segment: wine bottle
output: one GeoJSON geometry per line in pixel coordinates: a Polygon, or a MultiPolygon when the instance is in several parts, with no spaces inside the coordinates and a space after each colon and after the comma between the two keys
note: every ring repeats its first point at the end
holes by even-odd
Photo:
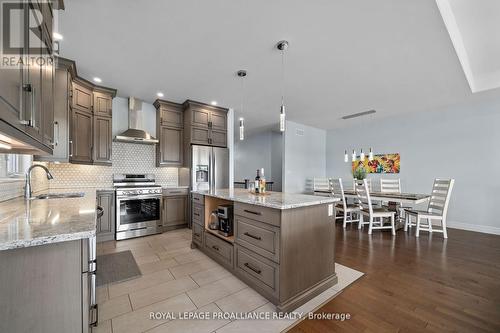
{"type": "Polygon", "coordinates": [[[260,193],[260,171],[261,170],[257,169],[257,174],[255,178],[255,182],[254,186],[255,190],[255,193],[258,194],[260,193]]]}

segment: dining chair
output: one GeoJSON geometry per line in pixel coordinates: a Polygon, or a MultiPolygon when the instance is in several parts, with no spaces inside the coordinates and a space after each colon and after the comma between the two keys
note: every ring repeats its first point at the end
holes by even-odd
{"type": "Polygon", "coordinates": [[[371,200],[369,186],[366,178],[363,182],[359,182],[359,181],[355,183],[356,188],[356,193],[361,203],[360,220],[358,225],[358,229],[361,229],[364,224],[369,224],[369,229],[368,234],[372,234],[372,230],[381,229],[392,229],[392,235],[395,235],[395,212],[389,211],[383,207],[374,207],[371,200]],[[390,218],[391,225],[384,226],[384,218],[390,218]],[[364,221],[364,216],[369,216],[369,221],[367,222],[364,221]]]}
{"type": "MultiPolygon", "coordinates": [[[[381,178],[380,181],[380,192],[385,193],[401,193],[401,183],[399,178],[397,179],[385,179],[381,178]]],[[[397,208],[399,212],[399,216],[404,219],[405,217],[405,209],[412,209],[413,207],[406,206],[402,207],[401,203],[397,202],[397,208]]],[[[387,205],[390,203],[386,201],[382,201],[382,207],[383,205],[387,205]]]]}
{"type": "MultiPolygon", "coordinates": [[[[359,180],[355,178],[353,180],[353,186],[354,192],[356,189],[356,185],[357,183],[362,184],[363,182],[363,180],[359,180]]],[[[368,185],[369,191],[373,191],[372,186],[372,180],[368,178],[365,178],[365,179],[368,183],[368,185]]]]}
{"type": "Polygon", "coordinates": [[[331,179],[331,184],[332,194],[336,197],[340,198],[341,202],[336,205],[336,210],[342,213],[342,215],[336,217],[336,220],[343,218],[343,228],[345,229],[347,223],[357,222],[361,221],[359,220],[360,206],[357,204],[351,204],[347,203],[345,196],[341,177],[336,179],[331,179]],[[357,219],[354,218],[353,214],[357,214],[357,219]]]}
{"type": "Polygon", "coordinates": [[[449,202],[455,179],[435,179],[433,186],[432,191],[427,210],[420,210],[406,209],[405,227],[404,230],[406,231],[413,226],[416,226],[416,237],[419,237],[420,231],[437,232],[443,233],[443,237],[447,239],[446,221],[449,202]],[[432,225],[432,220],[441,222],[441,229],[435,229],[432,225]],[[416,223],[412,225],[411,220],[412,215],[416,218],[416,223]],[[421,220],[427,220],[427,224],[422,224],[421,220]]]}
{"type": "Polygon", "coordinates": [[[331,192],[330,186],[330,182],[328,178],[313,178],[313,190],[314,194],[319,195],[325,195],[326,192],[331,192]]]}

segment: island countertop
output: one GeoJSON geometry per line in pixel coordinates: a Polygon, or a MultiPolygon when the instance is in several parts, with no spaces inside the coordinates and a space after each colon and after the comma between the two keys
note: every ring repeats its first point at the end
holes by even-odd
{"type": "Polygon", "coordinates": [[[246,189],[218,189],[214,191],[192,191],[195,193],[221,199],[255,205],[277,209],[283,210],[316,205],[338,202],[341,198],[331,197],[325,197],[310,195],[279,192],[269,192],[265,195],[255,195],[251,193],[246,189]]]}
{"type": "Polygon", "coordinates": [[[54,199],[26,200],[22,197],[0,202],[0,250],[6,250],[40,245],[87,238],[95,236],[96,230],[96,189],[83,188],[81,189],[52,189],[48,191],[37,192],[36,194],[70,192],[84,192],[84,197],[54,199]]]}

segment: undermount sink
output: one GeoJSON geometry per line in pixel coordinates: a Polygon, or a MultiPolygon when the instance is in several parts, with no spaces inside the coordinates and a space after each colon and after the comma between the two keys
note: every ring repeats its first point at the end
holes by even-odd
{"type": "Polygon", "coordinates": [[[37,200],[38,199],[51,199],[70,198],[74,198],[83,197],[85,193],[81,192],[74,192],[72,193],[59,193],[41,194],[36,196],[31,199],[37,200]]]}

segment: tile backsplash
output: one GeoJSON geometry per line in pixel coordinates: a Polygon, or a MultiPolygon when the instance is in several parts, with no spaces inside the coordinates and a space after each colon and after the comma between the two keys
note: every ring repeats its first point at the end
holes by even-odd
{"type": "MultiPolygon", "coordinates": [[[[47,165],[54,178],[48,182],[42,170],[33,171],[33,177],[34,187],[35,191],[53,188],[71,188],[76,190],[80,187],[99,187],[103,188],[112,187],[112,175],[115,173],[150,173],[155,174],[157,183],[166,187],[174,187],[182,184],[184,177],[182,177],[188,170],[174,167],[168,167],[156,168],[156,154],[154,145],[146,145],[117,142],[113,142],[112,166],[81,165],[77,164],[61,163],[41,163],[47,165]],[[181,174],[181,184],[179,184],[179,169],[181,174]]],[[[23,190],[24,182],[19,182],[5,183],[0,184],[0,201],[23,195],[23,190]]]]}

